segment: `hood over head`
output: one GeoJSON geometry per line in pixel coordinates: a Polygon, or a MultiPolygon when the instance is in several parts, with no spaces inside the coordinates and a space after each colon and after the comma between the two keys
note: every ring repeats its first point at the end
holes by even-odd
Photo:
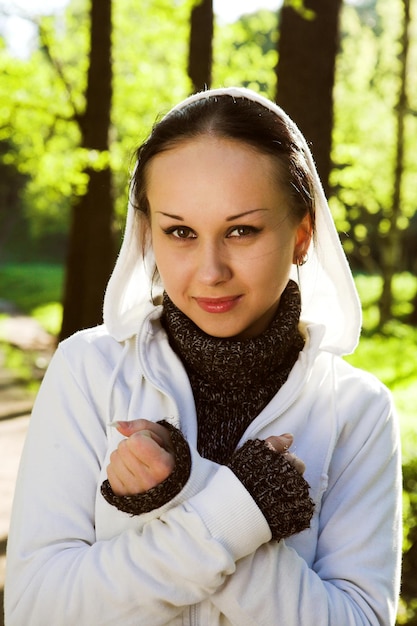
{"type": "MultiPolygon", "coordinates": [[[[355,284],[345,255],[309,148],[302,134],[285,112],[276,104],[253,91],[243,88],[234,87],[208,90],[189,97],[174,107],[167,115],[199,100],[225,95],[235,98],[244,98],[256,102],[274,113],[289,124],[298,135],[314,182],[315,206],[316,215],[315,222],[316,233],[309,246],[307,263],[297,268],[293,266],[291,278],[299,284],[302,306],[301,321],[312,322],[325,326],[321,348],[337,354],[348,354],[353,352],[358,342],[361,328],[361,308],[355,284]]],[[[156,292],[152,285],[155,266],[154,254],[150,245],[143,254],[141,230],[143,222],[129,200],[124,238],[116,264],[108,284],[104,301],[104,322],[110,334],[118,341],[126,340],[137,332],[141,309],[149,306],[156,292]]]]}

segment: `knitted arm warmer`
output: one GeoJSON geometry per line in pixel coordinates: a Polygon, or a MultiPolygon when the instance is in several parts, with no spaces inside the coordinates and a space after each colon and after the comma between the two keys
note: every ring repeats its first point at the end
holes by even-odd
{"type": "Polygon", "coordinates": [[[191,456],[188,444],[179,430],[164,420],[158,422],[170,431],[172,446],[175,452],[175,466],[173,471],[164,481],[145,492],[133,495],[121,496],[115,495],[108,480],[104,481],[101,487],[101,492],[106,501],[120,510],[133,516],[143,514],[151,511],[164,505],[176,496],[182,489],[186,483],[189,477],[191,469],[191,456]]]}
{"type": "Polygon", "coordinates": [[[314,508],[313,502],[309,496],[309,485],[283,454],[271,450],[262,440],[248,440],[240,449],[236,451],[228,465],[252,496],[269,524],[273,539],[278,541],[293,534],[300,532],[309,527],[314,508]]]}
{"type": "MultiPolygon", "coordinates": [[[[269,524],[273,539],[279,540],[301,531],[309,527],[314,508],[313,503],[309,496],[307,482],[283,455],[272,450],[261,440],[249,440],[240,449],[235,452],[228,466],[235,474],[254,499],[269,524]]],[[[173,471],[163,482],[143,493],[126,496],[117,496],[113,491],[108,480],[103,481],[101,492],[106,501],[120,510],[133,516],[149,512],[164,505],[176,496],[187,482],[191,469],[191,457],[188,444],[180,431],[166,421],[160,421],[160,423],[170,431],[172,444],[175,451],[175,466],[173,471]]]]}

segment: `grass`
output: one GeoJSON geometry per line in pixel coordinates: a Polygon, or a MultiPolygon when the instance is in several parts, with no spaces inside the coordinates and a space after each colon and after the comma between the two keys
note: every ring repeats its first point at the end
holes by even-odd
{"type": "Polygon", "coordinates": [[[61,303],[64,275],[64,269],[61,265],[41,264],[22,264],[18,265],[10,264],[0,266],[0,299],[12,303],[24,314],[34,317],[49,332],[55,336],[59,333],[62,317],[62,307],[61,303]]]}
{"type": "MultiPolygon", "coordinates": [[[[20,314],[31,316],[37,320],[43,328],[56,337],[61,327],[62,315],[61,297],[64,277],[64,269],[61,265],[41,264],[10,264],[0,266],[0,300],[13,305],[20,314]]],[[[46,363],[41,354],[36,351],[23,351],[1,340],[3,333],[3,324],[8,315],[0,314],[0,363],[10,372],[17,383],[30,392],[36,392],[41,381],[46,363]]]]}

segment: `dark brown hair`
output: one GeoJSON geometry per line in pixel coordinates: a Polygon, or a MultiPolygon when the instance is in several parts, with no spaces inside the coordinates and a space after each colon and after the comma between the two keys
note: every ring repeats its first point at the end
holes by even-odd
{"type": "Polygon", "coordinates": [[[137,150],[137,163],[132,182],[132,200],[135,208],[147,217],[149,216],[149,204],[147,199],[146,178],[147,167],[153,157],[178,145],[182,142],[205,135],[240,141],[252,147],[259,152],[273,157],[276,163],[277,182],[286,191],[293,219],[297,224],[309,213],[314,231],[314,186],[311,172],[308,166],[302,145],[297,131],[283,119],[257,102],[242,97],[236,98],[230,95],[214,95],[193,102],[180,109],[172,111],[154,126],[149,137],[137,150]]]}

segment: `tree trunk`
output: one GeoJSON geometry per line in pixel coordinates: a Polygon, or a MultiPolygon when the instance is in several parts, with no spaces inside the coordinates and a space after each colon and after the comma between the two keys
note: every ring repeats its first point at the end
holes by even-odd
{"type": "Polygon", "coordinates": [[[333,91],[335,71],[335,62],[339,44],[339,16],[343,0],[304,0],[304,13],[313,13],[308,17],[298,11],[287,0],[281,10],[280,31],[278,45],[279,58],[277,68],[277,101],[294,120],[311,145],[317,168],[325,190],[328,194],[331,163],[331,140],[333,124],[333,91]]]}
{"type": "MultiPolygon", "coordinates": [[[[114,263],[115,253],[112,229],[113,209],[112,180],[110,166],[100,171],[87,170],[89,181],[86,194],[77,201],[73,208],[66,272],[66,280],[64,298],[64,313],[60,339],[65,338],[77,330],[102,323],[102,305],[105,288],[114,263]]],[[[90,61],[86,94],[86,109],[80,123],[82,134],[82,146],[89,150],[105,151],[109,150],[109,137],[112,91],[111,30],[111,0],[91,0],[91,38],[90,61]]]]}
{"type": "Polygon", "coordinates": [[[407,114],[408,103],[407,94],[407,72],[409,49],[410,5],[410,0],[402,0],[403,8],[403,26],[400,58],[400,84],[396,109],[397,120],[395,165],[390,229],[383,243],[382,249],[383,277],[383,287],[381,297],[379,301],[380,321],[381,326],[392,318],[392,283],[394,275],[398,268],[401,251],[401,233],[398,227],[398,220],[401,214],[401,193],[404,165],[405,118],[407,114]]]}
{"type": "Polygon", "coordinates": [[[213,7],[212,0],[201,0],[192,10],[190,24],[189,61],[188,62],[188,74],[192,82],[194,92],[200,91],[206,88],[210,88],[211,82],[212,60],[213,21],[213,7]]]}

